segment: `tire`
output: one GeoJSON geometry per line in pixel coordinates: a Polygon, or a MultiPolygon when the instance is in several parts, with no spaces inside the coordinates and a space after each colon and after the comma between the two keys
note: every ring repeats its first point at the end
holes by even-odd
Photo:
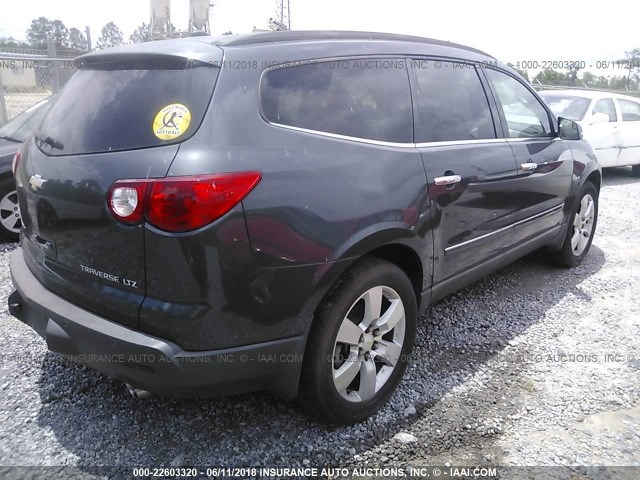
{"type": "Polygon", "coordinates": [[[569,224],[562,247],[559,251],[550,253],[550,259],[557,265],[568,268],[578,266],[587,254],[591,246],[596,229],[598,213],[598,192],[596,188],[592,183],[587,181],[581,189],[576,203],[569,219],[569,224]],[[591,204],[591,210],[588,208],[591,204]],[[588,233],[588,237],[584,234],[588,233]]]}
{"type": "Polygon", "coordinates": [[[330,291],[316,313],[309,337],[303,365],[299,399],[305,409],[327,422],[337,424],[351,424],[365,420],[381,408],[393,393],[401,380],[415,339],[417,312],[416,294],[409,279],[401,269],[389,262],[373,258],[364,258],[351,267],[330,291]],[[367,315],[367,306],[379,305],[367,315]],[[391,320],[391,327],[384,327],[386,320],[391,320]],[[381,296],[382,302],[374,301],[381,296]],[[365,327],[371,321],[371,327],[365,327]]]}
{"type": "Polygon", "coordinates": [[[640,165],[633,165],[632,168],[632,175],[636,177],[640,177],[640,165]]]}
{"type": "Polygon", "coordinates": [[[0,236],[8,241],[15,242],[19,240],[19,231],[22,225],[18,204],[16,188],[14,179],[11,177],[0,180],[0,236]]]}

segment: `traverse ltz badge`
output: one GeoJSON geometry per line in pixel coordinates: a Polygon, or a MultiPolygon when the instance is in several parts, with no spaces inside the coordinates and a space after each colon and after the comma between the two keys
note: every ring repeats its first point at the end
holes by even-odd
{"type": "Polygon", "coordinates": [[[176,138],[185,133],[189,126],[191,121],[191,115],[189,109],[185,106],[179,103],[175,103],[166,106],[157,113],[153,123],[153,131],[156,137],[162,140],[171,140],[176,138]]]}

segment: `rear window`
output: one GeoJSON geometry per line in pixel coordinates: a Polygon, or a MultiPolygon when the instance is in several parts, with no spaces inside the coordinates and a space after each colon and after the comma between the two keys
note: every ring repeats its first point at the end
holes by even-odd
{"type": "Polygon", "coordinates": [[[261,86],[263,115],[272,123],[302,128],[308,130],[372,140],[400,143],[409,143],[413,141],[413,122],[409,81],[405,60],[389,59],[357,59],[314,63],[276,69],[266,72],[261,86]]]}
{"type": "Polygon", "coordinates": [[[50,110],[36,134],[36,139],[40,148],[49,155],[81,154],[127,150],[164,145],[183,141],[192,136],[198,128],[207,109],[219,71],[217,67],[201,66],[179,69],[117,69],[110,65],[110,69],[80,69],[70,80],[50,110]]]}

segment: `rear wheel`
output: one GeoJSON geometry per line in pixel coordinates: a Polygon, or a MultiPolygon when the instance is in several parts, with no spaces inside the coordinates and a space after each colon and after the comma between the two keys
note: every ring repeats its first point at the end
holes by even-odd
{"type": "Polygon", "coordinates": [[[332,423],[349,424],[364,420],[381,408],[395,390],[403,375],[414,342],[417,312],[415,292],[411,283],[403,271],[389,262],[366,257],[351,268],[332,290],[324,301],[315,317],[306,352],[300,394],[300,399],[307,410],[332,423]]]}
{"type": "Polygon", "coordinates": [[[566,267],[573,267],[579,265],[587,254],[590,248],[596,228],[598,211],[598,192],[595,186],[590,182],[586,182],[583,186],[578,197],[580,199],[575,206],[569,221],[571,222],[568,228],[562,248],[559,251],[551,253],[551,258],[556,264],[566,267]]]}
{"type": "Polygon", "coordinates": [[[0,235],[5,239],[14,242],[19,240],[19,232],[22,225],[15,184],[13,177],[0,181],[0,235]]]}

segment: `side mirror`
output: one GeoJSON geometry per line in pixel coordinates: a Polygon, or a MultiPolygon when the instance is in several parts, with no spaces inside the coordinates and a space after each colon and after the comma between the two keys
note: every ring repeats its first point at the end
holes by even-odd
{"type": "Polygon", "coordinates": [[[582,131],[581,127],[575,122],[566,118],[558,117],[559,129],[559,137],[566,140],[579,140],[583,138],[582,131]]]}
{"type": "Polygon", "coordinates": [[[607,114],[602,112],[598,112],[592,115],[592,122],[593,124],[600,123],[608,123],[610,120],[610,116],[607,114]]]}

